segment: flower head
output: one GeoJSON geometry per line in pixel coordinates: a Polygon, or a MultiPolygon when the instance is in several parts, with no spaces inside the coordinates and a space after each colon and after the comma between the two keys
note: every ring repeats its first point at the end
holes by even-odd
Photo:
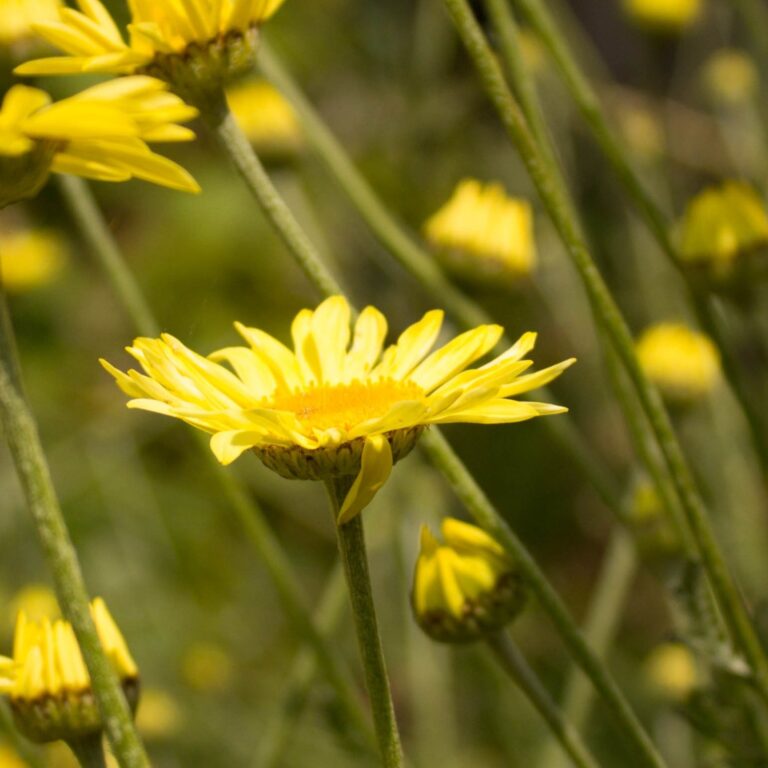
{"type": "Polygon", "coordinates": [[[137,76],[100,84],[54,104],[44,91],[21,85],[14,86],[7,93],[0,108],[0,207],[37,193],[52,172],[68,173],[105,181],[125,181],[133,177],[188,192],[200,191],[198,185],[186,171],[175,163],[153,152],[146,142],[174,142],[194,139],[192,131],[177,124],[191,119],[198,113],[169,91],[164,83],[149,77],[137,76]]]}
{"type": "Polygon", "coordinates": [[[679,701],[686,699],[700,681],[700,676],[694,655],[688,647],[682,643],[668,642],[657,646],[649,656],[646,662],[646,670],[651,683],[668,698],[679,701]]]}
{"type": "Polygon", "coordinates": [[[625,0],[625,8],[630,18],[640,26],[657,31],[673,33],[683,31],[697,21],[702,11],[702,0],[625,0]]]}
{"type": "MultiPolygon", "coordinates": [[[[71,625],[63,620],[51,621],[48,617],[33,622],[22,611],[17,620],[12,658],[0,657],[0,693],[8,696],[19,729],[31,740],[41,742],[78,739],[102,730],[101,720],[91,689],[90,677],[71,625]]],[[[91,612],[104,652],[118,675],[129,699],[135,707],[138,696],[138,669],[119,630],[102,600],[98,598],[91,604],[91,612]]]]}
{"type": "Polygon", "coordinates": [[[415,617],[421,628],[433,639],[443,642],[466,642],[475,640],[500,629],[515,617],[524,605],[526,594],[513,561],[500,544],[479,528],[452,518],[444,518],[441,527],[444,543],[440,543],[426,526],[422,526],[420,551],[414,574],[412,594],[412,605],[415,617]]]}
{"type": "Polygon", "coordinates": [[[17,592],[10,602],[9,620],[12,627],[15,623],[19,614],[24,613],[28,620],[37,621],[45,619],[53,620],[59,617],[60,613],[56,596],[50,588],[42,584],[29,584],[17,592]]]}
{"type": "Polygon", "coordinates": [[[163,690],[155,688],[143,688],[140,705],[136,714],[136,726],[143,738],[147,740],[161,740],[170,738],[177,734],[182,724],[183,716],[178,702],[170,694],[163,690]]]}
{"type": "Polygon", "coordinates": [[[753,59],[745,52],[732,48],[724,48],[715,52],[705,65],[703,74],[705,87],[713,101],[721,106],[732,107],[747,104],[758,93],[760,77],[758,69],[753,59]]]}
{"type": "Polygon", "coordinates": [[[5,289],[11,292],[23,292],[46,284],[59,275],[67,259],[67,252],[61,237],[51,230],[11,226],[7,228],[0,220],[0,278],[5,289]]]}
{"type": "Polygon", "coordinates": [[[57,21],[34,25],[36,31],[67,55],[31,61],[16,69],[16,73],[26,75],[88,73],[127,74],[146,71],[181,86],[191,80],[214,80],[219,86],[227,79],[250,69],[253,64],[253,52],[259,26],[273,15],[284,0],[128,0],[132,19],[128,26],[128,42],[100,0],[77,0],[79,11],[64,7],[57,21]]]}
{"type": "Polygon", "coordinates": [[[25,44],[36,37],[33,27],[34,24],[58,19],[60,10],[62,5],[61,0],[0,0],[0,46],[14,46],[18,44],[25,44]]]}
{"type": "Polygon", "coordinates": [[[696,332],[681,324],[665,323],[650,327],[642,334],[637,343],[637,353],[640,363],[646,374],[670,400],[685,403],[701,399],[714,389],[720,378],[720,363],[717,348],[707,336],[696,332]]]}
{"type": "Polygon", "coordinates": [[[138,338],[128,350],[145,371],[123,373],[108,363],[101,361],[131,400],[128,405],[178,418],[211,434],[211,448],[221,463],[228,464],[251,448],[265,465],[287,478],[322,480],[343,476],[358,476],[341,510],[342,522],[360,511],[386,479],[393,464],[411,450],[420,434],[427,425],[456,422],[511,423],[567,410],[559,406],[514,400],[515,396],[547,384],[572,363],[571,359],[533,374],[522,375],[532,363],[522,359],[535,343],[535,334],[529,332],[504,353],[477,369],[466,369],[496,346],[503,329],[494,325],[481,326],[459,336],[430,354],[441,328],[444,313],[433,310],[403,332],[396,343],[384,349],[387,326],[386,318],[372,306],[363,310],[350,333],[351,310],[345,298],[334,295],[314,310],[299,311],[292,324],[293,351],[262,330],[235,324],[248,346],[227,347],[203,358],[166,333],[160,339],[138,338]]]}
{"type": "Polygon", "coordinates": [[[745,257],[752,252],[768,245],[768,215],[763,201],[754,189],[744,183],[729,181],[719,186],[707,188],[689,202],[680,226],[680,251],[683,262],[692,269],[702,270],[713,279],[721,281],[735,277],[744,265],[745,257]]]}
{"type": "Polygon", "coordinates": [[[241,128],[259,155],[277,158],[289,157],[298,153],[303,146],[303,136],[293,109],[279,91],[265,81],[244,81],[227,90],[227,97],[230,108],[241,128]]]}
{"type": "Polygon", "coordinates": [[[234,679],[235,669],[233,659],[226,649],[217,644],[209,642],[196,642],[187,649],[183,655],[181,665],[181,673],[184,680],[190,687],[200,691],[212,692],[226,689],[234,679]]]}
{"type": "Polygon", "coordinates": [[[459,184],[450,200],[427,221],[424,227],[426,238],[449,267],[462,275],[478,281],[488,281],[501,279],[514,280],[531,273],[535,265],[536,254],[533,236],[533,221],[530,205],[525,201],[508,197],[499,184],[483,185],[476,180],[466,179],[459,184]]]}

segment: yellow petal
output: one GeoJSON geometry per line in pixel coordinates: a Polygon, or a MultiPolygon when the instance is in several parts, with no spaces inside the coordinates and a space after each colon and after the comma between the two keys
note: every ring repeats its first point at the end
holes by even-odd
{"type": "Polygon", "coordinates": [[[393,462],[391,448],[387,439],[383,434],[366,437],[362,455],[360,471],[342,504],[337,521],[339,525],[346,523],[361,512],[371,501],[386,481],[391,473],[393,462]]]}

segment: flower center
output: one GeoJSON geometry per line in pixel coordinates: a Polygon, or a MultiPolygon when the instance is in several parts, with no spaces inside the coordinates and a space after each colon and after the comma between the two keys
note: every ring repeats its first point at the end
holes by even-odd
{"type": "Polygon", "coordinates": [[[373,382],[353,381],[347,384],[315,386],[304,390],[277,395],[270,404],[270,408],[292,412],[309,429],[323,430],[333,428],[346,431],[369,419],[383,416],[398,402],[418,400],[423,397],[423,390],[414,383],[384,379],[373,382]]]}

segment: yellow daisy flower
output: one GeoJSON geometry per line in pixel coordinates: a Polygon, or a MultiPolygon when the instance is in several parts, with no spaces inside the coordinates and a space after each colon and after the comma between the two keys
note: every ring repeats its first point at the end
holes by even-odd
{"type": "Polygon", "coordinates": [[[702,12],[703,0],[625,0],[625,7],[630,19],[640,26],[665,32],[681,32],[697,21],[702,12]]]}
{"type": "Polygon", "coordinates": [[[499,630],[517,615],[525,603],[526,595],[513,561],[503,547],[480,528],[452,518],[445,518],[440,525],[444,543],[440,544],[426,525],[421,528],[420,549],[413,578],[412,605],[417,624],[432,638],[441,642],[470,642],[499,630]]]}
{"type": "MultiPolygon", "coordinates": [[[[102,730],[101,719],[91,689],[90,678],[71,624],[63,620],[51,621],[48,617],[33,622],[22,611],[17,620],[14,642],[13,658],[0,657],[0,694],[8,696],[18,726],[27,737],[36,742],[79,739],[102,730]]],[[[118,628],[102,599],[96,598],[91,605],[91,612],[103,649],[119,677],[130,701],[135,705],[138,698],[138,669],[118,628]]]]}
{"type": "Polygon", "coordinates": [[[496,346],[504,330],[497,325],[484,325],[462,334],[430,354],[441,329],[444,313],[434,310],[403,332],[396,343],[384,349],[387,321],[373,306],[363,310],[350,334],[351,310],[345,298],[334,295],[314,310],[299,311],[292,324],[293,351],[262,330],[235,324],[248,346],[228,347],[203,358],[166,333],[160,339],[138,338],[128,350],[146,372],[131,370],[127,374],[101,361],[131,400],[129,406],[176,417],[211,434],[211,448],[220,462],[228,465],[247,450],[253,450],[263,463],[287,478],[322,480],[343,476],[357,477],[341,508],[340,521],[345,522],[363,509],[386,480],[394,463],[411,451],[420,433],[429,425],[458,422],[509,423],[566,411],[561,407],[543,403],[517,401],[511,398],[549,383],[575,361],[568,360],[533,374],[522,375],[532,363],[521,358],[534,347],[536,335],[529,332],[504,353],[477,369],[465,369],[496,346]]]}
{"type": "Polygon", "coordinates": [[[664,396],[673,401],[684,403],[702,399],[714,389],[720,378],[720,358],[717,348],[708,337],[681,324],[663,323],[647,328],[636,343],[638,359],[647,376],[658,386],[664,396]]]}
{"type": "Polygon", "coordinates": [[[242,82],[227,90],[228,104],[240,127],[260,156],[283,157],[294,155],[302,148],[303,136],[293,108],[280,92],[267,82],[258,80],[242,82]]]}
{"type": "Polygon", "coordinates": [[[526,201],[509,197],[499,184],[484,184],[472,179],[465,179],[459,184],[450,200],[427,221],[424,228],[426,238],[449,268],[465,276],[478,280],[494,280],[500,277],[515,280],[530,274],[535,267],[536,255],[533,231],[533,219],[531,207],[526,201]]]}
{"type": "Polygon", "coordinates": [[[32,24],[57,20],[62,4],[60,0],[0,0],[0,46],[10,47],[21,43],[25,43],[36,36],[32,24]]]}
{"type": "Polygon", "coordinates": [[[193,119],[198,112],[169,91],[167,85],[152,77],[136,76],[100,84],[54,104],[44,91],[21,85],[14,86],[7,93],[0,108],[0,207],[37,193],[51,172],[68,173],[105,181],[125,181],[133,177],[183,191],[196,192],[200,189],[189,173],[172,161],[153,152],[146,142],[186,141],[194,138],[193,132],[177,123],[193,119]]]}
{"type": "Polygon", "coordinates": [[[35,25],[35,31],[67,55],[31,61],[17,68],[16,72],[23,75],[62,74],[89,72],[127,74],[144,71],[173,80],[178,68],[185,68],[184,56],[191,55],[199,58],[208,53],[210,66],[221,74],[235,74],[243,69],[252,67],[252,55],[259,26],[273,15],[282,4],[283,0],[129,0],[131,19],[128,28],[130,42],[126,40],[104,5],[98,0],[77,0],[79,11],[68,8],[61,9],[59,20],[35,25]]]}

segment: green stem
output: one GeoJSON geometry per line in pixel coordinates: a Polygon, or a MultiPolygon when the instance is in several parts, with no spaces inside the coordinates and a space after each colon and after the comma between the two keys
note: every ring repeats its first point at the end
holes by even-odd
{"type": "Polygon", "coordinates": [[[557,740],[577,768],[598,768],[598,764],[583,742],[577,730],[565,719],[546,689],[527,662],[524,656],[507,633],[501,632],[487,638],[487,643],[500,665],[518,686],[542,717],[557,740]]]}
{"type": "MultiPolygon", "coordinates": [[[[467,470],[437,431],[424,437],[433,461],[446,476],[482,527],[486,527],[493,536],[496,531],[502,531],[497,537],[509,551],[523,561],[535,591],[576,660],[586,671],[596,688],[612,707],[626,732],[645,758],[645,764],[657,768],[664,768],[664,764],[611,676],[585,643],[567,610],[530,555],[492,506],[467,470]]],[[[318,258],[314,249],[298,253],[294,247],[295,239],[281,227],[280,223],[272,220],[295,259],[300,261],[308,257],[318,258]]],[[[244,175],[250,173],[254,166],[243,159],[233,158],[244,175]]],[[[235,142],[238,152],[253,151],[244,138],[235,142]]],[[[321,265],[312,265],[304,271],[311,277],[323,271],[321,265]]],[[[255,192],[262,182],[258,177],[248,181],[248,187],[255,192]]],[[[322,281],[312,281],[323,295],[330,295],[322,281]]],[[[225,150],[230,150],[229,142],[223,142],[225,150]]],[[[270,184],[270,194],[278,194],[270,184]]],[[[216,120],[209,119],[209,123],[217,124],[216,120]]],[[[261,204],[261,198],[256,194],[257,199],[261,204]]]]}
{"type": "MultiPolygon", "coordinates": [[[[348,522],[336,526],[339,549],[346,579],[363,667],[383,766],[387,768],[400,768],[403,764],[401,745],[377,621],[369,571],[362,518],[359,514],[348,522]]],[[[331,499],[333,516],[335,520],[354,479],[350,476],[327,481],[328,492],[331,499]]]]}
{"type": "MultiPolygon", "coordinates": [[[[764,472],[768,472],[768,441],[762,417],[752,402],[745,382],[711,306],[711,301],[696,290],[682,266],[679,251],[672,238],[668,217],[647,190],[631,160],[631,153],[611,127],[596,91],[582,71],[547,7],[541,0],[514,0],[550,52],[572,97],[599,146],[660,247],[680,273],[686,286],[688,299],[703,330],[713,339],[720,351],[725,374],[731,388],[747,418],[751,436],[764,472]]],[[[523,98],[520,103],[536,136],[543,135],[537,125],[535,113],[532,120],[523,98]]],[[[486,0],[491,5],[506,5],[509,0],[486,0]]]]}
{"type": "Polygon", "coordinates": [[[16,339],[12,324],[8,302],[2,279],[2,270],[0,264],[0,359],[5,362],[10,380],[13,386],[19,394],[23,395],[23,384],[16,339]]]}
{"type": "Polygon", "coordinates": [[[616,683],[602,662],[586,642],[563,603],[524,545],[500,515],[445,439],[437,430],[431,430],[421,438],[421,443],[433,462],[446,477],[456,493],[478,524],[502,544],[515,559],[526,581],[553,622],[564,642],[576,661],[588,676],[619,722],[645,765],[664,768],[665,764],[616,683]]]}
{"type": "MultiPolygon", "coordinates": [[[[11,374],[15,364],[4,358],[0,362],[0,419],[34,523],[55,582],[56,592],[64,614],[73,627],[91,678],[93,691],[99,708],[106,733],[121,768],[148,768],[149,762],[140,739],[134,727],[132,715],[114,670],[104,653],[90,613],[89,600],[80,566],[57,497],[34,419],[23,398],[14,386],[11,374]]],[[[3,339],[0,349],[5,353],[14,346],[12,340],[3,339]]],[[[3,326],[0,331],[4,333],[9,330],[3,326]]]]}
{"type": "MultiPolygon", "coordinates": [[[[288,617],[316,654],[321,668],[334,689],[350,723],[354,724],[369,743],[373,743],[373,735],[356,692],[343,665],[311,618],[303,597],[301,585],[284,550],[268,524],[263,512],[234,475],[219,464],[211,453],[206,438],[199,436],[198,445],[225,496],[241,522],[252,545],[263,562],[282,601],[288,617]]],[[[121,302],[136,331],[149,336],[157,335],[159,326],[101,213],[89,186],[79,178],[63,177],[60,187],[62,195],[84,238],[92,250],[112,289],[121,302]]]]}
{"type": "MultiPolygon", "coordinates": [[[[342,146],[329,129],[277,57],[266,44],[262,42],[259,55],[259,63],[263,73],[290,101],[300,121],[305,135],[332,176],[354,205],[377,239],[395,258],[462,327],[469,328],[492,321],[477,303],[466,297],[448,281],[433,259],[413,238],[394,217],[371,186],[355,166],[342,146]]],[[[592,448],[570,421],[561,419],[545,420],[545,426],[593,486],[607,507],[619,515],[620,502],[613,478],[606,472],[603,461],[596,456],[592,448]]],[[[541,389],[541,399],[549,401],[554,399],[541,389]]],[[[506,337],[499,342],[506,347],[512,342],[506,337]]]]}
{"type": "Polygon", "coordinates": [[[475,66],[487,95],[496,108],[509,137],[519,153],[585,287],[597,325],[603,329],[620,358],[637,394],[681,502],[713,589],[730,630],[752,668],[756,683],[764,699],[768,702],[768,662],[736,584],[722,556],[688,466],[658,392],[642,371],[635,353],[633,339],[624,319],[587,248],[568,192],[548,170],[548,165],[528,127],[523,114],[511,95],[497,60],[493,54],[466,0],[443,0],[475,66]]]}
{"type": "Polygon", "coordinates": [[[66,742],[80,764],[82,768],[107,768],[101,734],[99,734],[80,740],[66,742]]]}
{"type": "Polygon", "coordinates": [[[316,249],[273,184],[264,167],[237,123],[227,106],[222,92],[218,109],[209,110],[201,114],[211,131],[230,158],[264,213],[283,239],[310,282],[326,295],[343,294],[342,288],[325,265],[316,249]]]}

